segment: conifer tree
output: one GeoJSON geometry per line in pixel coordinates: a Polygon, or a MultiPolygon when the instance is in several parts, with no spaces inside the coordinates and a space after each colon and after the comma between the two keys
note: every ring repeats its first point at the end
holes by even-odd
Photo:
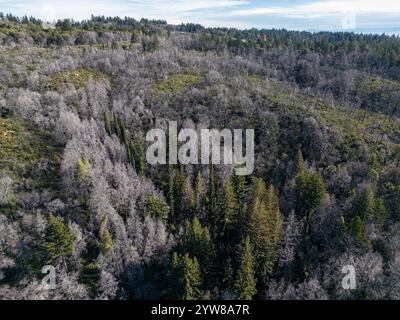
{"type": "Polygon", "coordinates": [[[211,164],[210,167],[209,182],[208,203],[209,214],[208,219],[210,225],[215,225],[215,223],[217,216],[217,178],[215,170],[215,165],[211,164]]]}
{"type": "Polygon", "coordinates": [[[196,217],[191,221],[187,221],[185,222],[183,238],[182,239],[182,251],[189,254],[191,256],[197,258],[205,275],[209,275],[210,272],[212,272],[212,265],[214,261],[215,255],[214,247],[209,230],[205,227],[202,226],[198,218],[196,217]]]}
{"type": "Polygon", "coordinates": [[[264,181],[260,178],[254,178],[252,194],[252,202],[249,214],[248,225],[248,234],[253,244],[255,259],[257,273],[264,284],[271,273],[274,265],[277,259],[279,245],[283,235],[283,218],[280,212],[279,205],[279,200],[275,189],[272,185],[267,189],[264,181]]]}
{"type": "Polygon", "coordinates": [[[297,215],[305,221],[305,230],[307,234],[310,228],[309,223],[311,215],[314,213],[323,202],[327,195],[326,190],[325,184],[320,174],[321,173],[309,171],[300,166],[301,160],[299,162],[299,171],[296,177],[296,185],[297,189],[296,202],[296,211],[297,215]]]}
{"type": "Polygon", "coordinates": [[[245,232],[245,228],[247,221],[247,203],[249,187],[245,176],[238,176],[234,175],[233,182],[236,197],[237,209],[237,228],[236,232],[238,236],[238,240],[242,238],[245,232]]]}
{"type": "Polygon", "coordinates": [[[74,236],[70,229],[64,224],[61,218],[57,217],[50,213],[48,217],[48,223],[45,231],[45,235],[43,243],[43,247],[45,251],[45,255],[46,263],[50,264],[52,263],[61,256],[66,257],[71,255],[73,251],[74,236]]]}
{"type": "Polygon", "coordinates": [[[228,180],[221,191],[218,200],[218,217],[215,228],[217,241],[224,245],[224,251],[229,251],[228,244],[234,242],[237,235],[234,232],[237,227],[237,221],[238,207],[234,190],[231,180],[228,180]]]}
{"type": "Polygon", "coordinates": [[[201,212],[203,208],[205,195],[206,189],[205,183],[201,170],[199,170],[196,177],[195,186],[195,190],[194,190],[196,202],[196,208],[198,212],[201,212]]]}
{"type": "Polygon", "coordinates": [[[172,275],[170,280],[172,290],[171,295],[174,299],[189,300],[201,299],[203,295],[202,286],[202,278],[201,273],[200,266],[196,258],[192,258],[187,254],[180,256],[174,252],[172,256],[172,275]]]}
{"type": "Polygon", "coordinates": [[[254,262],[251,245],[250,239],[251,238],[247,237],[242,246],[242,251],[240,256],[239,267],[235,284],[234,288],[236,293],[240,299],[245,300],[251,300],[256,293],[256,281],[254,271],[254,262]]]}

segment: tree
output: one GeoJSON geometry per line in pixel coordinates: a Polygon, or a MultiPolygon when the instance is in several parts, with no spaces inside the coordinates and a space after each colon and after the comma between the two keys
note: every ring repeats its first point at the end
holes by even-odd
{"type": "Polygon", "coordinates": [[[189,300],[201,299],[203,295],[202,286],[202,280],[200,266],[196,258],[192,258],[187,254],[182,256],[174,252],[172,256],[172,266],[171,279],[172,283],[171,287],[172,291],[170,294],[174,299],[189,300]]]}
{"type": "Polygon", "coordinates": [[[252,200],[248,220],[248,234],[253,244],[257,274],[260,278],[262,283],[266,283],[267,278],[271,273],[274,265],[277,259],[278,250],[283,234],[283,218],[280,212],[279,205],[279,201],[276,190],[272,185],[267,189],[264,181],[260,178],[254,178],[252,193],[252,200]]]}
{"type": "Polygon", "coordinates": [[[100,227],[100,232],[99,232],[101,244],[100,245],[101,249],[103,253],[104,254],[111,250],[113,245],[112,236],[108,229],[108,220],[105,216],[101,222],[100,227]]]}
{"type": "Polygon", "coordinates": [[[218,242],[222,245],[225,252],[229,255],[230,247],[235,244],[239,235],[237,234],[238,228],[238,206],[234,189],[231,181],[228,180],[220,192],[218,199],[218,215],[215,227],[215,236],[218,242]]]}
{"type": "Polygon", "coordinates": [[[363,222],[374,221],[378,223],[378,225],[383,225],[385,221],[386,215],[386,210],[384,202],[381,198],[376,198],[374,189],[370,186],[368,186],[358,193],[354,199],[352,207],[352,216],[359,216],[363,222]]]}
{"type": "Polygon", "coordinates": [[[359,216],[357,216],[351,219],[349,228],[350,232],[356,239],[359,243],[359,244],[363,246],[367,246],[369,242],[368,241],[365,230],[365,226],[362,220],[359,216]]]}
{"type": "Polygon", "coordinates": [[[61,218],[57,217],[50,213],[48,217],[48,223],[45,232],[43,243],[43,247],[45,251],[45,258],[47,264],[51,264],[61,256],[66,257],[70,256],[73,252],[73,243],[75,238],[73,234],[69,228],[64,224],[61,218]]]}
{"type": "Polygon", "coordinates": [[[327,195],[324,181],[319,173],[306,170],[300,167],[300,171],[298,173],[296,177],[296,185],[297,189],[296,200],[296,212],[301,219],[304,219],[305,223],[305,228],[307,234],[310,228],[309,223],[311,216],[318,208],[323,202],[327,195]]]}
{"type": "Polygon", "coordinates": [[[251,300],[256,293],[256,282],[254,272],[254,262],[251,244],[249,236],[243,242],[242,247],[242,251],[240,255],[239,267],[235,284],[234,288],[236,293],[240,299],[245,300],[251,300]]]}
{"type": "Polygon", "coordinates": [[[210,167],[209,178],[208,200],[208,220],[210,225],[215,225],[217,217],[217,176],[215,170],[215,165],[211,163],[210,167]]]}
{"type": "Polygon", "coordinates": [[[245,231],[244,228],[247,222],[247,207],[248,189],[248,184],[245,176],[237,176],[235,175],[233,179],[233,184],[236,198],[237,208],[237,218],[238,222],[237,231],[239,235],[241,239],[245,231]]]}
{"type": "Polygon", "coordinates": [[[204,275],[208,276],[211,271],[212,273],[214,258],[215,258],[214,245],[211,239],[211,236],[209,231],[206,227],[202,227],[198,218],[196,217],[191,221],[186,221],[184,228],[184,232],[182,240],[182,251],[189,254],[191,257],[195,257],[200,264],[204,275]]]}

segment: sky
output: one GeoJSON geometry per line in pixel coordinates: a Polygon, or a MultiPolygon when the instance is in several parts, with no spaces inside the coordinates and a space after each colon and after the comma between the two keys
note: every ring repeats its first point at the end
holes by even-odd
{"type": "Polygon", "coordinates": [[[184,22],[199,23],[208,27],[234,27],[242,29],[253,28],[284,28],[289,30],[324,31],[349,31],[369,33],[383,33],[400,35],[400,0],[257,0],[140,0],[0,0],[0,11],[6,13],[12,13],[19,16],[25,15],[37,17],[49,21],[56,20],[62,18],[72,18],[76,20],[88,19],[92,15],[118,16],[122,17],[129,16],[137,19],[144,18],[167,20],[168,23],[177,24],[184,22]]]}

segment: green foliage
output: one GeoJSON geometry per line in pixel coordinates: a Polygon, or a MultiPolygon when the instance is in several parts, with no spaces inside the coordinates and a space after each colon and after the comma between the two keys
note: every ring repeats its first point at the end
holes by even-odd
{"type": "Polygon", "coordinates": [[[186,221],[184,228],[184,232],[182,240],[182,251],[188,254],[193,257],[196,257],[201,266],[201,268],[204,274],[207,275],[212,271],[212,265],[214,262],[215,256],[214,245],[211,238],[209,230],[205,227],[202,226],[198,218],[196,217],[191,221],[186,221]]]}
{"type": "Polygon", "coordinates": [[[73,252],[73,243],[75,239],[73,234],[71,230],[64,224],[61,218],[57,217],[50,213],[48,217],[48,223],[45,232],[44,240],[42,245],[45,252],[45,258],[47,264],[51,264],[61,256],[66,257],[70,256],[73,252]]]}
{"type": "Polygon", "coordinates": [[[239,267],[235,284],[235,291],[238,296],[241,300],[251,300],[256,293],[256,281],[254,271],[254,262],[251,245],[250,239],[248,236],[242,245],[242,251],[240,255],[239,267]]]}
{"type": "Polygon", "coordinates": [[[71,84],[77,89],[81,89],[87,86],[89,79],[98,82],[105,79],[105,76],[101,73],[95,70],[89,69],[74,69],[76,70],[65,71],[52,74],[49,81],[47,85],[48,89],[56,91],[61,89],[65,84],[71,84]]]}
{"type": "Polygon", "coordinates": [[[99,235],[100,237],[101,244],[100,246],[103,253],[104,254],[105,254],[111,250],[113,245],[112,235],[111,234],[108,229],[108,220],[105,216],[102,221],[100,227],[99,235]]]}
{"type": "Polygon", "coordinates": [[[296,211],[298,216],[305,219],[306,227],[306,232],[308,232],[309,226],[309,220],[311,216],[318,208],[322,204],[324,200],[327,196],[325,185],[320,173],[306,170],[300,167],[299,171],[296,177],[296,185],[297,189],[296,202],[296,211]]]}
{"type": "Polygon", "coordinates": [[[362,221],[373,221],[378,223],[378,225],[383,225],[385,221],[386,217],[386,210],[384,202],[381,198],[376,198],[374,189],[370,185],[363,190],[355,196],[353,203],[352,210],[352,215],[360,217],[362,221]]]}
{"type": "Polygon", "coordinates": [[[362,220],[359,216],[355,216],[357,217],[352,218],[350,222],[349,229],[350,232],[355,238],[361,246],[366,247],[369,243],[369,242],[367,238],[365,230],[365,226],[362,220]]]}
{"type": "Polygon", "coordinates": [[[188,73],[186,74],[169,75],[165,78],[161,80],[156,82],[152,89],[152,92],[157,93],[167,93],[172,95],[176,95],[181,93],[190,87],[196,85],[200,81],[200,77],[195,74],[188,73]]]}
{"type": "Polygon", "coordinates": [[[248,220],[248,234],[253,244],[257,273],[264,284],[267,280],[267,276],[271,274],[272,270],[277,258],[277,250],[283,235],[283,219],[279,207],[279,201],[277,193],[275,189],[272,185],[267,189],[265,182],[261,179],[254,178],[252,194],[252,200],[248,220]]]}
{"type": "Polygon", "coordinates": [[[146,212],[150,214],[152,217],[160,219],[164,219],[167,217],[169,210],[165,203],[163,201],[156,197],[152,196],[148,196],[145,204],[146,212]]]}
{"type": "Polygon", "coordinates": [[[240,236],[239,231],[238,203],[237,203],[235,191],[232,183],[229,179],[223,187],[218,198],[218,215],[215,227],[214,228],[215,232],[214,236],[217,240],[223,247],[224,251],[229,254],[233,248],[232,247],[237,244],[240,236]]]}
{"type": "Polygon", "coordinates": [[[186,300],[194,300],[203,298],[202,283],[202,278],[201,273],[200,266],[196,258],[192,258],[187,254],[178,256],[177,253],[173,253],[172,260],[171,273],[172,289],[170,293],[171,298],[175,299],[186,300]]]}
{"type": "Polygon", "coordinates": [[[77,163],[77,179],[79,182],[83,182],[87,179],[89,172],[89,166],[85,159],[79,159],[77,163]]]}
{"type": "Polygon", "coordinates": [[[96,296],[98,289],[99,289],[100,271],[96,263],[94,261],[83,266],[80,272],[79,279],[80,282],[88,286],[90,289],[92,296],[96,296]]]}

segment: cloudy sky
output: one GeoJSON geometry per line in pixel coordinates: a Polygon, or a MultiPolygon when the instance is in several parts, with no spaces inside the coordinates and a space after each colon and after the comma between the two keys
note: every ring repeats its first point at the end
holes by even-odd
{"type": "Polygon", "coordinates": [[[292,30],[307,30],[311,31],[324,30],[351,30],[359,32],[400,34],[400,0],[257,0],[140,0],[34,0],[0,0],[0,11],[20,15],[30,15],[47,20],[63,18],[86,19],[92,15],[129,16],[139,19],[142,17],[166,20],[170,23],[193,22],[202,24],[206,26],[222,26],[242,28],[284,28],[292,30]]]}

